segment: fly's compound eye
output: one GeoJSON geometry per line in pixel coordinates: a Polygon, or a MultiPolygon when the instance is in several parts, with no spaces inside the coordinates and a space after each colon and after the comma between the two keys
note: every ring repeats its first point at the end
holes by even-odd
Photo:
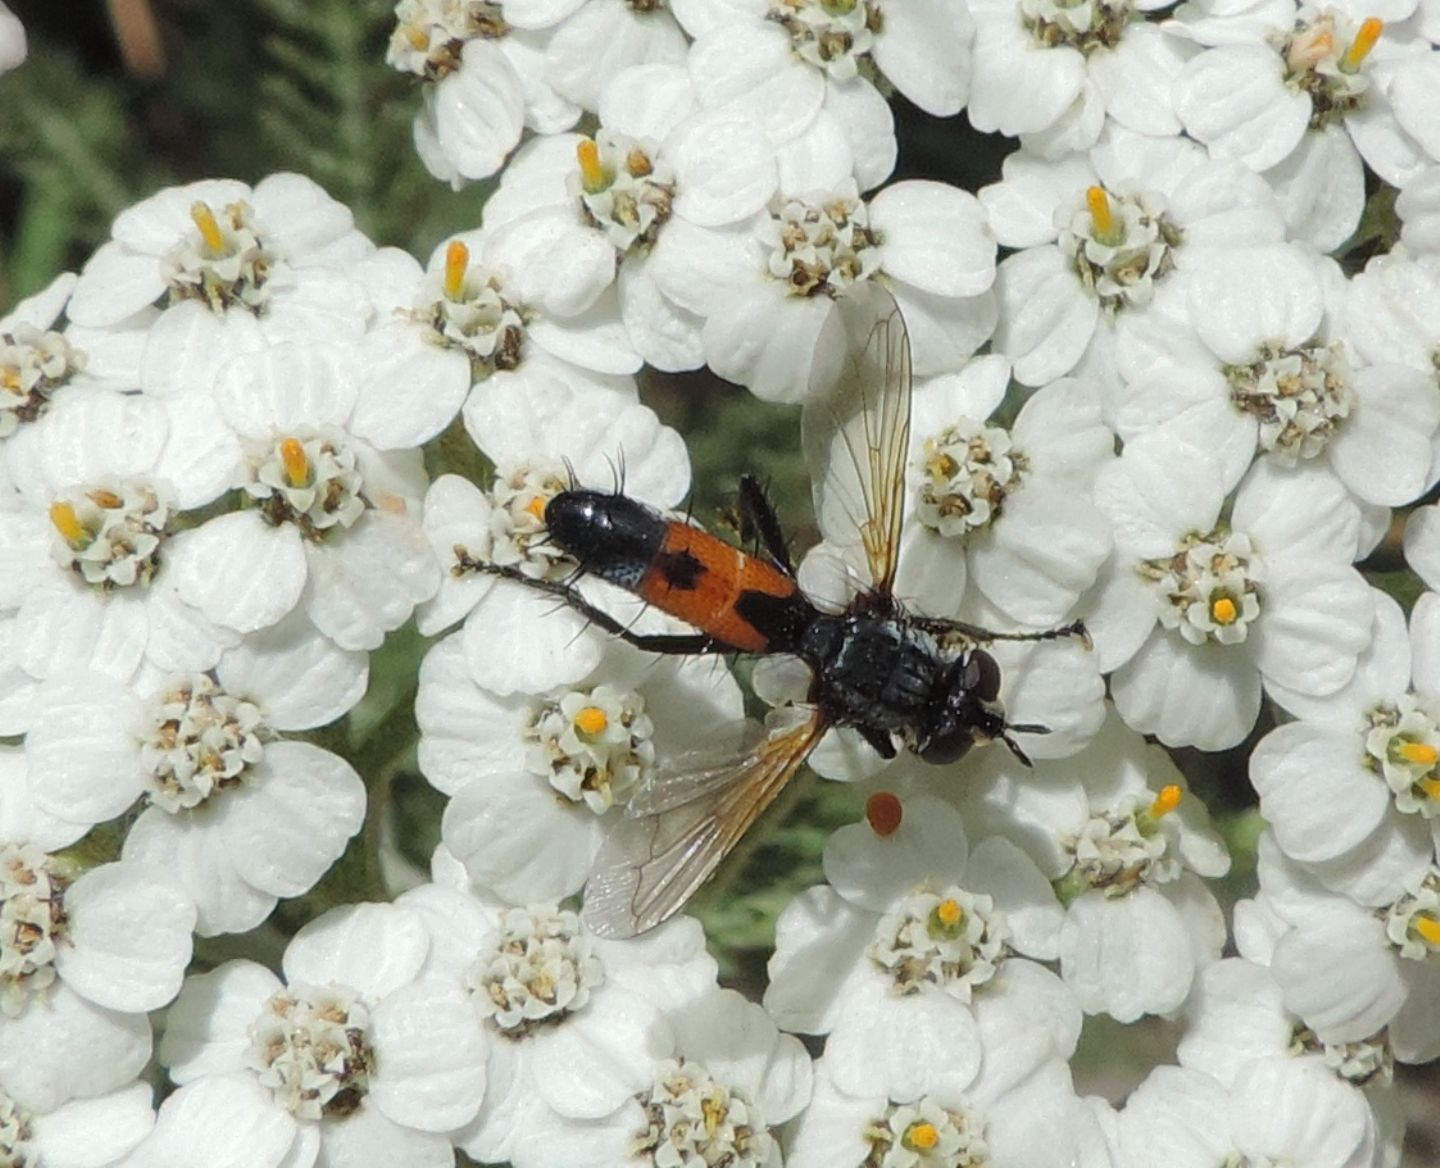
{"type": "Polygon", "coordinates": [[[999,665],[992,656],[981,650],[973,650],[965,662],[963,683],[965,688],[982,702],[993,702],[998,700],[1001,680],[999,665]]]}

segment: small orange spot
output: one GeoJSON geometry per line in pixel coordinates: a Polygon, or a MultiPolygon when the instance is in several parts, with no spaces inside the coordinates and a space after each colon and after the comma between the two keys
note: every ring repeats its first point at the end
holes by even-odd
{"type": "Polygon", "coordinates": [[[1370,17],[1363,22],[1353,41],[1338,64],[1342,72],[1351,73],[1357,71],[1374,48],[1382,33],[1384,26],[1382,21],[1375,17],[1370,17]]]}
{"type": "Polygon", "coordinates": [[[73,505],[65,501],[56,501],[50,505],[49,514],[52,524],[63,538],[72,545],[82,545],[88,541],[89,533],[81,522],[73,505]]]}
{"type": "Polygon", "coordinates": [[[940,1138],[938,1129],[931,1123],[923,1121],[911,1124],[905,1131],[901,1141],[911,1150],[922,1152],[932,1150],[938,1143],[940,1138]]]}
{"type": "Polygon", "coordinates": [[[429,46],[429,36],[425,30],[415,25],[406,26],[405,33],[407,39],[413,48],[418,51],[426,51],[429,46]]]}
{"type": "Polygon", "coordinates": [[[1239,610],[1234,600],[1227,596],[1221,596],[1211,602],[1211,616],[1216,623],[1225,626],[1233,624],[1239,615],[1239,610]]]}
{"type": "Polygon", "coordinates": [[[1180,785],[1173,784],[1163,787],[1150,806],[1150,814],[1157,819],[1174,811],[1182,801],[1183,793],[1180,785]]]}
{"type": "Polygon", "coordinates": [[[123,501],[121,497],[113,492],[105,489],[97,488],[87,493],[88,497],[98,506],[105,509],[116,509],[122,506],[123,501]]]}
{"type": "Polygon", "coordinates": [[[525,505],[524,510],[537,520],[543,522],[545,513],[549,500],[545,495],[536,495],[525,505]]]}
{"type": "Polygon", "coordinates": [[[200,233],[205,246],[211,254],[222,254],[225,249],[225,240],[218,222],[212,209],[203,201],[195,201],[190,208],[190,214],[200,233]]]}
{"type": "Polygon", "coordinates": [[[1115,237],[1117,226],[1106,191],[1101,186],[1095,185],[1088,188],[1086,192],[1086,199],[1094,227],[1096,239],[1103,243],[1112,244],[1117,241],[1115,237]]]}
{"type": "Polygon", "coordinates": [[[444,283],[443,290],[446,297],[451,300],[459,300],[463,294],[466,274],[469,263],[469,250],[466,244],[459,240],[452,240],[446,248],[444,283]]]}
{"type": "Polygon", "coordinates": [[[583,189],[588,193],[595,194],[604,190],[610,185],[611,179],[600,159],[598,147],[594,139],[584,138],[577,144],[577,157],[581,172],[583,189]]]}
{"type": "Polygon", "coordinates": [[[866,819],[876,835],[885,838],[892,836],[901,826],[903,815],[903,808],[900,800],[893,792],[881,791],[870,796],[867,800],[865,810],[866,819]]]}
{"type": "Polygon", "coordinates": [[[599,735],[609,726],[609,718],[603,709],[595,706],[588,706],[581,709],[575,716],[573,721],[576,728],[580,733],[590,736],[599,735]]]}
{"type": "Polygon", "coordinates": [[[964,911],[960,903],[952,898],[947,898],[939,903],[935,910],[936,916],[941,923],[949,927],[954,927],[962,921],[964,916],[964,911]]]}
{"type": "Polygon", "coordinates": [[[311,466],[302,444],[298,439],[292,437],[283,439],[280,444],[279,450],[286,479],[291,487],[301,487],[308,484],[311,473],[311,466]]]}
{"type": "Polygon", "coordinates": [[[1405,762],[1428,767],[1433,767],[1440,758],[1440,751],[1435,746],[1428,743],[1412,742],[1402,742],[1398,747],[1398,753],[1405,762]]]}
{"type": "Polygon", "coordinates": [[[1419,914],[1411,920],[1415,931],[1426,943],[1432,946],[1440,946],[1440,920],[1424,914],[1419,914]]]}

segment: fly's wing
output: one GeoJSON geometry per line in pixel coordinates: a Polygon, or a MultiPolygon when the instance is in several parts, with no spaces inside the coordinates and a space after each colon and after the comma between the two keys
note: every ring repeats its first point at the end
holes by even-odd
{"type": "Polygon", "coordinates": [[[629,937],[652,929],[680,910],[784,787],[818,742],[827,724],[818,710],[809,710],[792,724],[759,736],[737,754],[692,761],[677,773],[666,775],[641,791],[605,839],[586,886],[582,915],[588,928],[602,937],[629,937]]]}
{"type": "MultiPolygon", "coordinates": [[[[888,292],[872,280],[855,286],[836,301],[838,328],[843,330],[844,362],[821,362],[805,406],[802,422],[803,442],[812,477],[817,520],[827,539],[844,547],[850,531],[863,548],[875,588],[890,592],[897,564],[905,497],[905,471],[910,432],[911,368],[908,334],[898,307],[888,292]]],[[[836,334],[827,330],[821,341],[839,346],[836,334]]]]}

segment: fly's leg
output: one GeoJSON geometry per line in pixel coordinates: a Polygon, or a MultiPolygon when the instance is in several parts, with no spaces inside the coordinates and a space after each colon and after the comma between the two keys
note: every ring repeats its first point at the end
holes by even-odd
{"type": "Polygon", "coordinates": [[[1079,638],[1086,650],[1093,649],[1093,643],[1082,619],[1057,628],[1029,633],[998,632],[951,619],[917,617],[913,619],[915,626],[936,637],[942,645],[949,647],[955,644],[982,644],[998,641],[1043,641],[1073,637],[1079,638]]]}
{"type": "Polygon", "coordinates": [[[688,655],[733,652],[732,648],[703,634],[640,634],[588,601],[573,585],[562,581],[551,581],[529,577],[515,567],[491,564],[465,557],[460,564],[464,568],[515,581],[531,589],[554,597],[605,631],[642,650],[663,654],[688,655]]]}
{"type": "Polygon", "coordinates": [[[741,537],[747,541],[754,540],[763,547],[772,564],[788,576],[794,577],[794,569],[790,556],[789,548],[777,516],[763,488],[753,476],[746,474],[740,478],[738,504],[741,537]]]}

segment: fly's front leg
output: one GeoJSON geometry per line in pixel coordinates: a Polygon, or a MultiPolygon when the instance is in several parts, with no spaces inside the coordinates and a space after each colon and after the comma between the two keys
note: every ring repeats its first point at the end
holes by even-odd
{"type": "Polygon", "coordinates": [[[513,566],[499,565],[476,560],[468,556],[457,557],[462,568],[512,580],[531,589],[554,597],[605,631],[642,650],[663,654],[682,655],[725,653],[733,651],[731,647],[703,634],[640,634],[590,602],[571,584],[560,581],[552,581],[530,577],[513,566]]]}
{"type": "Polygon", "coordinates": [[[1044,641],[1072,637],[1078,638],[1087,650],[1093,649],[1093,643],[1082,619],[1057,628],[1029,633],[1000,632],[950,619],[917,617],[914,621],[915,625],[933,636],[946,648],[962,647],[966,644],[984,644],[996,641],[1044,641]]]}

